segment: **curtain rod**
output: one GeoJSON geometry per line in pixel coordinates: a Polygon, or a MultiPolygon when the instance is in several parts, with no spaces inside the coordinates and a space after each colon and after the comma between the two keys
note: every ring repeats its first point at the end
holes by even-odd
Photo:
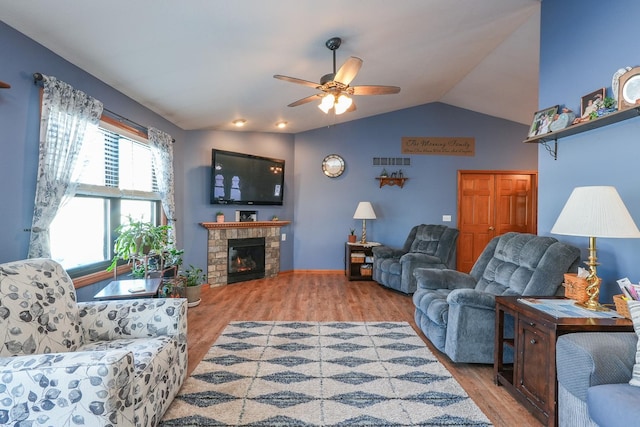
{"type": "MultiPolygon", "coordinates": [[[[129,125],[146,134],[148,134],[148,127],[139,124],[119,114],[107,109],[108,108],[103,108],[104,113],[105,112],[113,118],[119,121],[124,122],[129,125]]],[[[43,81],[43,76],[40,72],[33,73],[34,85],[38,85],[38,83],[43,81]]],[[[175,143],[175,139],[172,138],[172,142],[175,143]]]]}

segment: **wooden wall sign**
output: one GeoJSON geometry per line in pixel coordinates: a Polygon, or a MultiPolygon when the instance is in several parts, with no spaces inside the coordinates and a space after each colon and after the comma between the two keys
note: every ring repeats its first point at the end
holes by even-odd
{"type": "Polygon", "coordinates": [[[443,155],[460,156],[475,156],[475,138],[471,137],[402,137],[401,149],[403,154],[443,155]]]}

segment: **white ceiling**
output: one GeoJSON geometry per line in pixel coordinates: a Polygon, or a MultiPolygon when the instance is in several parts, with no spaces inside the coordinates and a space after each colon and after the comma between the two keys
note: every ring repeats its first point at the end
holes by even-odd
{"type": "MultiPolygon", "coordinates": [[[[540,0],[251,0],[111,0],[107,1],[47,0],[0,0],[0,19],[41,44],[185,130],[207,129],[236,130],[230,122],[238,117],[248,119],[244,131],[281,132],[294,133],[432,102],[440,102],[529,125],[537,108],[540,0]],[[338,116],[322,114],[314,102],[291,108],[287,104],[315,93],[313,88],[273,79],[275,73],[317,82],[322,75],[332,72],[332,54],[324,42],[335,35],[344,39],[337,53],[337,68],[351,55],[365,60],[352,85],[390,85],[402,87],[398,95],[356,96],[357,111],[338,116]],[[282,132],[274,126],[278,120],[288,121],[289,127],[282,132]]],[[[48,73],[46,69],[32,71],[48,73]]]]}

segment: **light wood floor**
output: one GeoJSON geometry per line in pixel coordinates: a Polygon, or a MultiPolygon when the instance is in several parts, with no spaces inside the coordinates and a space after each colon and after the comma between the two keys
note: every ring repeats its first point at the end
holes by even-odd
{"type": "Polygon", "coordinates": [[[413,318],[414,308],[411,297],[389,290],[373,282],[348,282],[343,274],[329,273],[282,273],[276,278],[249,281],[215,288],[203,287],[201,305],[189,309],[188,320],[189,375],[201,360],[227,324],[231,321],[251,320],[256,321],[276,320],[283,321],[408,321],[430,349],[447,368],[481,409],[497,427],[507,426],[538,427],[542,425],[501,387],[495,385],[493,379],[493,367],[488,365],[454,364],[444,355],[436,350],[415,325],[413,318]]]}

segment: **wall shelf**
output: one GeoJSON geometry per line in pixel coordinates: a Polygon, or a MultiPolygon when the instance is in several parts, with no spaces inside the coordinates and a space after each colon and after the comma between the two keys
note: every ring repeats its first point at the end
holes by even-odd
{"type": "Polygon", "coordinates": [[[636,106],[631,108],[612,113],[593,120],[573,125],[559,131],[555,131],[525,139],[523,143],[539,143],[543,145],[554,159],[557,159],[557,139],[566,137],[588,131],[636,117],[640,114],[640,106],[636,106]],[[553,148],[548,145],[548,142],[554,142],[553,148]]]}
{"type": "Polygon", "coordinates": [[[409,178],[401,177],[376,177],[376,178],[379,182],[379,186],[380,188],[385,185],[393,186],[396,185],[400,187],[401,188],[403,187],[405,182],[409,178]]]}

